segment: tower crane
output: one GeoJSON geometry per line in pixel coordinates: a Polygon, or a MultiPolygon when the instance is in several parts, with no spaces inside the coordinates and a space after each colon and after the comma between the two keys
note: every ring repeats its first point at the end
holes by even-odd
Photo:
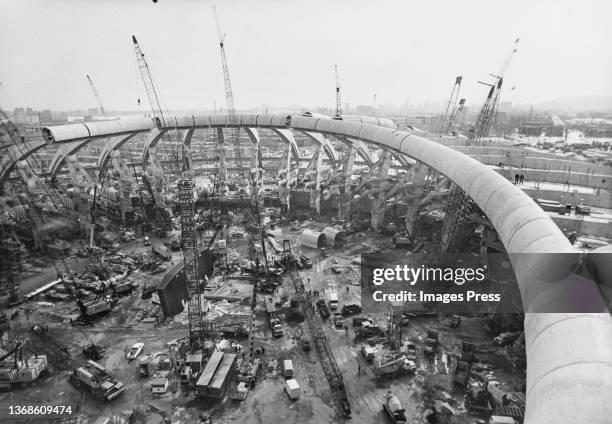
{"type": "Polygon", "coordinates": [[[106,116],[106,113],[101,101],[98,93],[90,76],[87,73],[86,77],[88,81],[94,96],[97,102],[102,116],[106,116]]]}
{"type": "MultiPolygon", "coordinates": [[[[215,6],[213,6],[213,10],[219,41],[222,63],[227,110],[230,120],[231,125],[237,125],[237,119],[233,92],[230,78],[229,71],[225,49],[225,34],[221,31],[221,27],[215,6]]],[[[234,146],[234,153],[236,166],[241,168],[242,162],[242,156],[239,135],[239,129],[233,127],[232,132],[232,142],[234,146]]]]}
{"type": "Polygon", "coordinates": [[[457,76],[446,108],[443,118],[440,130],[440,136],[447,134],[450,128],[451,123],[451,119],[457,107],[457,102],[461,85],[462,80],[462,76],[457,76]],[[449,109],[451,109],[450,116],[449,113],[449,109]],[[449,117],[448,124],[447,121],[447,117],[449,117]],[[450,108],[452,104],[452,109],[450,108]]]}
{"type": "Polygon", "coordinates": [[[336,114],[333,119],[342,119],[342,110],[340,84],[340,80],[338,68],[338,66],[336,63],[335,67],[336,89],[336,114]]]}

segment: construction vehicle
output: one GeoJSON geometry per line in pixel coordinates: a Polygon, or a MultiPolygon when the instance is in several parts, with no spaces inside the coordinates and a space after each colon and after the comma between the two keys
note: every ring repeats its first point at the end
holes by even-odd
{"type": "Polygon", "coordinates": [[[322,318],[327,318],[330,316],[330,312],[324,299],[319,299],[316,303],[316,305],[322,318]]]}
{"type": "Polygon", "coordinates": [[[390,391],[385,395],[385,401],[383,404],[383,408],[387,414],[394,424],[407,424],[407,419],[405,415],[405,409],[401,405],[397,397],[390,391]]]}
{"type": "Polygon", "coordinates": [[[85,357],[92,360],[96,360],[96,361],[100,359],[104,356],[105,350],[103,347],[94,342],[91,338],[87,337],[90,343],[86,346],[82,348],[82,352],[85,357]]]}
{"type": "Polygon", "coordinates": [[[273,337],[281,337],[284,335],[284,331],[282,328],[280,320],[274,304],[273,298],[269,297],[265,297],[264,300],[266,308],[270,322],[270,325],[273,337]]]}
{"type": "Polygon", "coordinates": [[[303,351],[310,351],[311,347],[310,342],[308,339],[301,339],[301,346],[303,351]]]}
{"type": "Polygon", "coordinates": [[[291,250],[291,244],[290,240],[283,240],[283,249],[280,262],[283,267],[288,270],[294,270],[302,267],[302,265],[296,259],[291,250]]]}
{"type": "Polygon", "coordinates": [[[312,261],[307,257],[304,255],[300,255],[300,260],[303,267],[308,269],[313,267],[312,261]]]}
{"type": "Polygon", "coordinates": [[[335,327],[338,328],[342,328],[344,324],[344,320],[342,314],[338,312],[334,312],[333,317],[333,322],[335,327]]]}
{"type": "MultiPolygon", "coordinates": [[[[139,372],[139,376],[143,378],[149,376],[150,374],[150,365],[148,361],[143,359],[140,363],[139,366],[138,370],[139,372]]],[[[186,367],[184,368],[188,368],[190,367],[186,367]]],[[[181,376],[182,378],[182,373],[181,376]]]]}
{"type": "Polygon", "coordinates": [[[439,344],[439,334],[436,330],[427,329],[427,336],[425,342],[424,353],[427,355],[435,355],[439,344]]]}
{"type": "Polygon", "coordinates": [[[102,366],[92,360],[88,360],[84,366],[74,369],[69,378],[70,382],[77,387],[83,387],[89,390],[93,396],[99,399],[103,399],[110,402],[123,394],[126,390],[126,386],[114,379],[112,375],[102,366]]]}
{"type": "Polygon", "coordinates": [[[452,328],[458,328],[461,322],[461,317],[457,315],[454,315],[450,318],[449,323],[449,327],[452,328]]]}
{"type": "Polygon", "coordinates": [[[361,352],[365,359],[369,362],[373,361],[375,358],[375,349],[370,346],[363,344],[361,346],[361,352]]]}
{"type": "Polygon", "coordinates": [[[416,372],[417,367],[413,361],[409,360],[404,356],[398,358],[381,364],[377,366],[372,369],[375,377],[378,379],[381,378],[387,378],[396,377],[402,375],[410,374],[416,372]]]}
{"type": "Polygon", "coordinates": [[[112,307],[112,303],[106,297],[104,289],[105,285],[102,285],[102,291],[95,299],[84,301],[79,291],[75,290],[72,284],[70,284],[62,278],[62,284],[78,306],[81,313],[79,317],[79,322],[89,322],[110,311],[112,307]]]}
{"type": "Polygon", "coordinates": [[[341,311],[342,315],[348,315],[360,313],[362,309],[360,305],[354,304],[351,304],[347,305],[343,305],[342,309],[341,311]]]}
{"type": "Polygon", "coordinates": [[[403,233],[399,233],[392,237],[392,241],[394,244],[395,248],[412,248],[414,244],[414,240],[410,233],[406,232],[401,232],[403,233]]]}
{"type": "Polygon", "coordinates": [[[27,360],[23,360],[23,348],[29,340],[15,340],[10,347],[1,346],[0,352],[0,389],[9,389],[14,385],[31,383],[38,379],[41,374],[47,367],[48,363],[46,355],[33,355],[27,360]],[[13,360],[8,360],[12,354],[14,356],[13,360]]]}
{"type": "Polygon", "coordinates": [[[165,246],[162,244],[157,244],[159,245],[154,245],[152,248],[152,252],[156,255],[162,259],[166,261],[170,261],[172,258],[172,254],[169,248],[165,246]]]}

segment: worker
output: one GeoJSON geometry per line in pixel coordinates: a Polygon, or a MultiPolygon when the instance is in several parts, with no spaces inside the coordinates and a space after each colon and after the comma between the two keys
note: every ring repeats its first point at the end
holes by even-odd
{"type": "Polygon", "coordinates": [[[522,185],[524,182],[525,177],[524,174],[521,174],[519,179],[520,181],[518,182],[522,185]]]}
{"type": "Polygon", "coordinates": [[[573,246],[575,244],[577,240],[577,236],[575,231],[573,231],[569,234],[568,239],[573,246]]]}
{"type": "Polygon", "coordinates": [[[519,174],[515,174],[515,184],[517,185],[519,184],[519,180],[520,178],[519,174]]]}

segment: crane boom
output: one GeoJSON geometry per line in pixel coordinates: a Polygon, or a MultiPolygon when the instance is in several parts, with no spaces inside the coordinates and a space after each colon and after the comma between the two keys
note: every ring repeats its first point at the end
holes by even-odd
{"type": "MultiPolygon", "coordinates": [[[[145,56],[135,36],[132,34],[132,40],[134,45],[138,67],[140,72],[141,76],[147,95],[153,116],[157,122],[155,123],[159,126],[166,128],[166,123],[163,111],[159,100],[158,91],[155,86],[149,66],[145,58],[145,56]]],[[[167,131],[162,134],[161,139],[167,154],[168,154],[164,140],[166,137],[170,145],[174,160],[173,162],[176,167],[179,174],[182,174],[178,155],[173,146],[172,139],[167,131]]]]}
{"type": "Polygon", "coordinates": [[[340,80],[338,66],[336,63],[335,67],[336,89],[336,113],[335,118],[340,119],[342,114],[341,93],[340,80]]]}
{"type": "Polygon", "coordinates": [[[92,91],[100,109],[102,116],[106,116],[106,113],[101,101],[98,93],[90,76],[87,73],[86,77],[88,81],[92,91]]]}
{"type": "MultiPolygon", "coordinates": [[[[219,41],[222,63],[226,101],[227,103],[227,109],[231,124],[235,125],[237,121],[236,111],[234,97],[231,83],[224,42],[225,34],[222,32],[217,12],[215,7],[213,4],[213,10],[219,41]]],[[[240,145],[238,129],[232,129],[232,140],[234,147],[235,162],[237,167],[242,166],[242,155],[240,145]]]]}

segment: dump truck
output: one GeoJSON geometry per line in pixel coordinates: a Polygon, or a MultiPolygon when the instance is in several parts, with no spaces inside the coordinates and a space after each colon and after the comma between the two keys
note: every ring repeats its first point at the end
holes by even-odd
{"type": "Polygon", "coordinates": [[[402,356],[402,357],[389,361],[373,368],[374,376],[377,378],[390,378],[402,375],[404,375],[416,372],[417,367],[415,363],[402,356]]]}
{"type": "Polygon", "coordinates": [[[407,424],[407,419],[405,415],[405,410],[396,396],[390,391],[385,395],[385,401],[383,404],[383,408],[394,424],[407,424]]]}
{"type": "Polygon", "coordinates": [[[103,366],[92,360],[88,360],[84,366],[74,369],[69,378],[70,382],[77,387],[83,387],[87,389],[96,397],[110,402],[120,396],[125,392],[126,388],[121,382],[116,381],[113,377],[103,366]]]}

